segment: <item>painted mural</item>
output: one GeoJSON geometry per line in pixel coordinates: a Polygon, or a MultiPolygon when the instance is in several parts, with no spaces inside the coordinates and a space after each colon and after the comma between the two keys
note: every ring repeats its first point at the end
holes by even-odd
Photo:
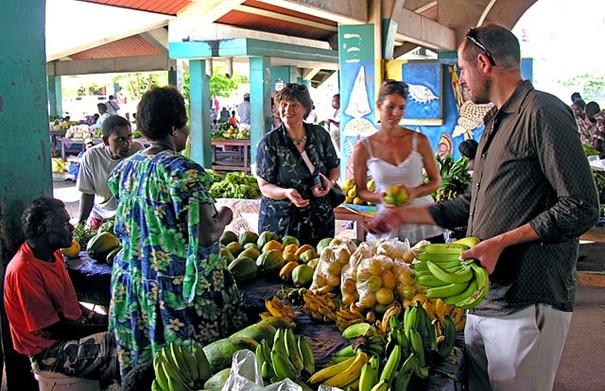
{"type": "Polygon", "coordinates": [[[429,62],[410,62],[402,64],[402,71],[403,81],[407,83],[409,87],[409,95],[406,108],[406,112],[403,123],[410,125],[418,124],[423,125],[441,125],[443,120],[442,95],[443,88],[442,77],[442,67],[439,62],[431,61],[429,62]]]}

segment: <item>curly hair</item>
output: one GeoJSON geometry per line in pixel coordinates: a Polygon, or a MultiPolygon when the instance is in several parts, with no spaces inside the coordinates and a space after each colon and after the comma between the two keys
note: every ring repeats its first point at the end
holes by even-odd
{"type": "Polygon", "coordinates": [[[183,127],[187,124],[187,116],[184,98],[174,87],[156,87],[145,93],[142,98],[137,107],[137,124],[138,128],[144,136],[151,140],[159,140],[164,138],[171,133],[173,127],[179,129],[183,127]]]}
{"type": "Polygon", "coordinates": [[[40,197],[33,200],[31,206],[26,210],[24,212],[22,216],[22,223],[25,239],[32,239],[44,234],[45,232],[45,226],[44,221],[56,210],[65,208],[65,204],[60,200],[48,197],[40,197]]]}

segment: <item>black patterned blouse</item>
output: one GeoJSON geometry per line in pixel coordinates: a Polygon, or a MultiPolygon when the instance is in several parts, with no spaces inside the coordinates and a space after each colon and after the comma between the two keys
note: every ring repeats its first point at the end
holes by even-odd
{"type": "Polygon", "coordinates": [[[261,141],[258,147],[256,160],[257,166],[256,172],[257,176],[274,185],[284,188],[295,188],[303,198],[310,200],[309,206],[302,208],[298,208],[287,199],[281,200],[275,200],[263,197],[261,204],[259,219],[259,232],[266,230],[272,231],[281,236],[292,235],[298,238],[300,242],[315,245],[324,237],[334,237],[334,213],[327,197],[316,198],[312,193],[311,188],[313,183],[312,178],[320,172],[327,176],[330,170],[339,166],[339,160],[331,140],[329,133],[317,125],[305,124],[306,139],[305,150],[315,169],[315,173],[311,174],[297,149],[291,139],[287,135],[286,130],[283,125],[267,134],[261,141]]]}

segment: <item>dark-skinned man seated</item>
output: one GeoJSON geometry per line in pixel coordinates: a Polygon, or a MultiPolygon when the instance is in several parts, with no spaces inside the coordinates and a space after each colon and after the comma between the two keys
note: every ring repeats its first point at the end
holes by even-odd
{"type": "Polygon", "coordinates": [[[42,197],[33,201],[31,207],[24,212],[22,219],[25,241],[8,265],[5,276],[4,302],[14,348],[19,353],[29,356],[34,369],[61,373],[68,376],[100,380],[101,386],[110,384],[116,375],[115,338],[107,332],[107,321],[105,317],[83,307],[78,301],[74,287],[68,275],[60,249],[71,245],[73,226],[69,223],[70,217],[62,201],[51,198],[42,197]]]}

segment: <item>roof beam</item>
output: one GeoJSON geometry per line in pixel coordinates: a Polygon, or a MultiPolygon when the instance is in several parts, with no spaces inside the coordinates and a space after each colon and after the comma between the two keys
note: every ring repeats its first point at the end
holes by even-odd
{"type": "Polygon", "coordinates": [[[307,26],[321,29],[331,31],[337,32],[337,27],[330,25],[309,20],[298,17],[283,14],[272,11],[241,5],[234,8],[234,10],[240,11],[246,13],[275,19],[294,23],[307,26]]]}
{"type": "Polygon", "coordinates": [[[176,62],[163,55],[158,55],[154,56],[139,56],[111,58],[103,59],[67,61],[54,61],[47,64],[47,74],[56,76],[65,75],[80,75],[85,74],[108,73],[135,72],[168,70],[172,65],[176,70],[176,62]]]}
{"type": "Polygon", "coordinates": [[[329,1],[321,0],[260,0],[259,1],[276,6],[334,21],[340,24],[354,24],[367,23],[368,17],[368,0],[333,0],[329,1]]]}
{"type": "Polygon", "coordinates": [[[177,15],[180,18],[195,18],[200,23],[212,23],[223,16],[236,7],[242,4],[246,0],[200,0],[191,2],[189,6],[180,11],[177,15]]]}
{"type": "Polygon", "coordinates": [[[168,33],[166,29],[162,27],[162,28],[157,29],[146,32],[140,34],[140,36],[161,53],[167,52],[168,44],[168,33]]]}
{"type": "Polygon", "coordinates": [[[410,42],[406,42],[401,45],[394,48],[393,58],[396,59],[418,48],[418,45],[410,42]]]}
{"type": "Polygon", "coordinates": [[[440,51],[444,50],[449,51],[456,49],[456,34],[454,30],[430,19],[416,13],[407,9],[402,9],[399,18],[395,21],[398,23],[397,38],[401,41],[407,41],[429,48],[440,51]]]}

